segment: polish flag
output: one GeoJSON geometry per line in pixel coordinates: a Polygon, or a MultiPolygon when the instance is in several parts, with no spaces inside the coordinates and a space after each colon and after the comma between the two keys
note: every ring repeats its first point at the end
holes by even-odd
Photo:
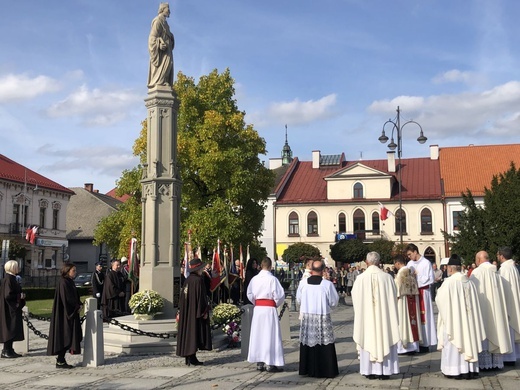
{"type": "Polygon", "coordinates": [[[394,215],[393,213],[386,208],[383,204],[379,202],[378,204],[380,209],[380,219],[384,221],[385,220],[394,215]]]}

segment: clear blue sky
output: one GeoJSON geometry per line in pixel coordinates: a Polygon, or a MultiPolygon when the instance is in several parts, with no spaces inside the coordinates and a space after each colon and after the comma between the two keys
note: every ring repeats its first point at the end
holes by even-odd
{"type": "MultiPolygon", "coordinates": [[[[239,107],[267,143],[268,154],[264,159],[280,156],[287,124],[290,145],[295,156],[309,161],[313,149],[329,155],[344,152],[350,160],[384,158],[388,149],[377,141],[385,120],[394,118],[397,105],[401,107],[403,120],[414,119],[421,124],[428,139],[426,145],[417,144],[418,129],[411,125],[404,128],[403,157],[428,156],[428,144],[443,146],[477,144],[518,143],[520,124],[520,22],[520,2],[516,0],[261,0],[170,0],[172,14],[168,22],[176,38],[175,69],[197,79],[215,69],[222,71],[228,66],[236,82],[236,96],[239,107]]],[[[157,13],[159,1],[153,0],[0,0],[0,152],[65,186],[79,186],[91,181],[102,193],[110,190],[123,169],[130,168],[138,162],[131,154],[132,143],[139,133],[146,112],[144,104],[148,66],[147,40],[151,21],[157,13]]]]}

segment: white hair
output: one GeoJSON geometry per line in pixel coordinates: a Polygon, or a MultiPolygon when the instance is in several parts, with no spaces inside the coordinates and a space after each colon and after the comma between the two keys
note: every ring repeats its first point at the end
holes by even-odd
{"type": "Polygon", "coordinates": [[[366,256],[366,263],[370,265],[374,265],[378,266],[380,263],[380,254],[374,251],[373,252],[369,252],[366,256]]]}
{"type": "Polygon", "coordinates": [[[5,263],[4,268],[5,272],[10,274],[12,275],[16,275],[19,271],[19,266],[17,261],[15,260],[9,260],[9,261],[5,263]]]}

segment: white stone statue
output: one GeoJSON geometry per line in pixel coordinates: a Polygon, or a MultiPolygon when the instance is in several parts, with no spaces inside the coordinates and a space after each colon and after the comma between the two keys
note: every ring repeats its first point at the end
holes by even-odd
{"type": "Polygon", "coordinates": [[[150,59],[148,81],[148,88],[153,88],[157,86],[173,86],[173,59],[174,37],[170,30],[166,18],[170,16],[170,9],[168,3],[161,3],[159,7],[158,16],[154,18],[151,25],[151,29],[148,42],[148,47],[150,55],[150,59]]]}

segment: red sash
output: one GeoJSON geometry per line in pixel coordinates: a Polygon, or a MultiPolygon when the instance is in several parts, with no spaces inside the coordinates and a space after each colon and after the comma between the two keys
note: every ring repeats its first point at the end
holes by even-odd
{"type": "Polygon", "coordinates": [[[425,290],[429,290],[429,284],[428,286],[424,286],[419,288],[419,294],[420,314],[420,318],[421,322],[423,325],[426,324],[425,311],[424,292],[425,290]]]}
{"type": "Polygon", "coordinates": [[[417,316],[417,309],[415,297],[414,295],[407,295],[406,297],[408,310],[412,333],[413,337],[413,341],[419,341],[418,327],[417,316]]]}
{"type": "Polygon", "coordinates": [[[274,300],[270,299],[257,299],[255,302],[255,306],[261,306],[276,307],[276,304],[274,300]]]}

